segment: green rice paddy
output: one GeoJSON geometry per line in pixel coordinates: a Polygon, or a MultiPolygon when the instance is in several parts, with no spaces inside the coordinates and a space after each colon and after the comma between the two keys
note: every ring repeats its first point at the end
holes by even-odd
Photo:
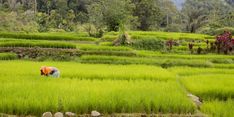
{"type": "Polygon", "coordinates": [[[89,114],[92,110],[96,110],[104,114],[121,113],[173,114],[184,115],[196,115],[200,113],[205,116],[216,117],[232,117],[234,108],[234,76],[234,55],[218,55],[214,53],[201,55],[191,54],[186,46],[192,40],[201,41],[201,44],[195,47],[202,46],[202,48],[206,48],[205,40],[215,38],[208,35],[182,33],[148,32],[130,31],[129,34],[133,40],[150,39],[158,39],[165,40],[172,39],[181,41],[181,45],[175,47],[173,52],[150,51],[144,50],[137,50],[129,46],[122,46],[116,47],[112,45],[111,41],[115,39],[118,33],[114,32],[107,33],[100,39],[89,37],[87,33],[38,33],[32,34],[10,33],[0,33],[0,96],[0,114],[2,113],[25,116],[30,115],[41,116],[43,112],[49,111],[53,112],[65,112],[70,111],[79,114],[89,114]],[[43,49],[48,48],[68,50],[72,49],[80,53],[69,61],[53,61],[47,60],[42,62],[27,59],[15,60],[20,53],[15,53],[1,50],[3,48],[17,48],[15,47],[26,48],[39,48],[43,49]],[[58,79],[40,76],[40,66],[56,66],[61,71],[61,77],[58,79]],[[186,94],[190,93],[199,97],[202,104],[199,108],[195,104],[186,94]]]}

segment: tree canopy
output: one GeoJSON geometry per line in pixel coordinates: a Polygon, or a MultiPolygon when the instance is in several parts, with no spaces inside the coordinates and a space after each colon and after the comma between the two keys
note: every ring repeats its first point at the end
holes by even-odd
{"type": "Polygon", "coordinates": [[[175,31],[197,33],[209,33],[219,28],[228,27],[234,28],[234,0],[186,0],[180,9],[173,1],[175,0],[0,0],[0,10],[1,27],[0,31],[41,31],[39,32],[48,31],[73,31],[86,29],[91,26],[96,32],[101,31],[118,31],[120,25],[124,24],[128,30],[141,30],[146,31],[150,30],[165,31],[175,31]],[[27,26],[24,28],[13,28],[12,22],[16,24],[15,26],[18,27],[27,26]],[[10,16],[15,15],[14,18],[10,16]]]}

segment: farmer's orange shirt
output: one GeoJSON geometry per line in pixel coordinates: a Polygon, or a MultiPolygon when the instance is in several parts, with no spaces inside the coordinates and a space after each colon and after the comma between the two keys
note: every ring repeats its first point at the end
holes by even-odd
{"type": "Polygon", "coordinates": [[[42,70],[45,75],[47,75],[51,73],[52,69],[51,67],[44,67],[42,70]]]}

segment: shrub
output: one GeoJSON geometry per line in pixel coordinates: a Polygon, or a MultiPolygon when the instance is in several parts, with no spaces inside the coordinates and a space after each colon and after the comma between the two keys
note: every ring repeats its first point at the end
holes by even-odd
{"type": "Polygon", "coordinates": [[[163,41],[159,39],[143,39],[141,40],[135,40],[137,41],[133,42],[132,47],[136,48],[136,49],[151,50],[155,51],[156,50],[163,50],[165,47],[164,41],[163,41]]]}
{"type": "Polygon", "coordinates": [[[224,33],[221,33],[223,34],[217,36],[216,39],[215,43],[217,47],[218,53],[222,50],[223,50],[226,55],[229,51],[232,51],[233,47],[232,33],[228,31],[224,31],[224,33]]]}

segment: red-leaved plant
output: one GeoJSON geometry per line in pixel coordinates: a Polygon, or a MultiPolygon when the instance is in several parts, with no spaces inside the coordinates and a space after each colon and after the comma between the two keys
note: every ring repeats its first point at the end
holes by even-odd
{"type": "Polygon", "coordinates": [[[226,31],[222,34],[217,36],[216,39],[215,43],[217,48],[218,53],[220,53],[221,49],[225,54],[228,54],[228,52],[232,51],[234,43],[234,39],[232,39],[232,35],[231,32],[227,31],[226,31]]]}

